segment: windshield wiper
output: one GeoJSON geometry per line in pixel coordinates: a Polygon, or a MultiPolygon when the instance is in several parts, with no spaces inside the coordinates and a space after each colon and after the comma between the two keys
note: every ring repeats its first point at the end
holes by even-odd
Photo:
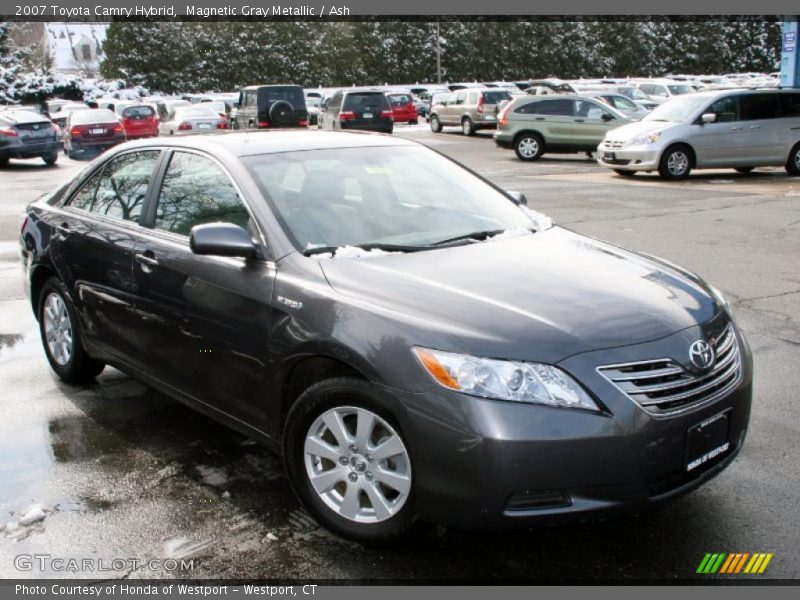
{"type": "Polygon", "coordinates": [[[497,229],[493,230],[478,231],[435,242],[430,245],[435,246],[439,246],[464,240],[472,240],[483,241],[492,236],[502,234],[507,229],[497,229]]]}
{"type": "MultiPolygon", "coordinates": [[[[381,250],[387,252],[415,252],[425,250],[430,248],[430,246],[403,245],[380,243],[365,243],[361,244],[348,244],[351,246],[362,249],[366,251],[375,250],[381,250]]],[[[345,246],[321,246],[307,249],[302,252],[304,256],[309,256],[329,253],[335,255],[337,251],[345,246]]]]}

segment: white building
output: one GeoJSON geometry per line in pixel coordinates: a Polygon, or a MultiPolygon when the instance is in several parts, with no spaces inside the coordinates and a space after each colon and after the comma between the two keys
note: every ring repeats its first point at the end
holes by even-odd
{"type": "Polygon", "coordinates": [[[59,23],[53,22],[44,24],[44,32],[43,47],[52,59],[51,72],[65,74],[82,74],[90,77],[98,75],[100,63],[103,57],[102,44],[105,39],[108,23],[59,23]]]}

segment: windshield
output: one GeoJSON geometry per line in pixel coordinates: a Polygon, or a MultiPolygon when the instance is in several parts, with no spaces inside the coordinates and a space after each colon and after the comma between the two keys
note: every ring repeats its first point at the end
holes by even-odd
{"type": "Polygon", "coordinates": [[[691,86],[687,85],[668,85],[667,87],[672,95],[680,95],[689,94],[694,92],[694,90],[691,86]]]}
{"type": "Polygon", "coordinates": [[[632,110],[636,110],[637,107],[632,101],[621,95],[616,95],[612,96],[603,97],[610,101],[612,105],[619,109],[632,110]]]}
{"type": "Polygon", "coordinates": [[[287,234],[299,250],[372,244],[424,246],[477,232],[538,229],[537,223],[527,210],[519,207],[500,192],[455,163],[426,148],[390,146],[294,152],[246,157],[244,161],[287,234]]]}
{"type": "Polygon", "coordinates": [[[655,121],[684,122],[702,105],[708,102],[708,98],[700,96],[692,95],[691,96],[679,97],[671,100],[659,106],[641,120],[645,121],[655,121]]]}

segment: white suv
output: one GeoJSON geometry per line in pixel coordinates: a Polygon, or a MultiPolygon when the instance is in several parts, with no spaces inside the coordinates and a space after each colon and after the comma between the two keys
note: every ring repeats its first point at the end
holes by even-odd
{"type": "Polygon", "coordinates": [[[687,177],[693,168],[732,168],[744,173],[761,166],[784,166],[789,173],[800,176],[800,92],[783,90],[728,90],[685,95],[663,104],[639,121],[609,131],[598,148],[598,163],[612,169],[621,175],[632,175],[637,171],[658,171],[665,179],[681,179],[687,177]]]}

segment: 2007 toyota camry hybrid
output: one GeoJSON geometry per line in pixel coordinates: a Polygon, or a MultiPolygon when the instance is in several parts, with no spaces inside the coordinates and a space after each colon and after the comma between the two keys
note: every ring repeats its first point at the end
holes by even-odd
{"type": "Polygon", "coordinates": [[[455,527],[492,529],[601,518],[645,510],[693,489],[726,468],[743,445],[751,404],[752,354],[721,294],[694,275],[674,265],[602,243],[558,227],[528,207],[522,194],[505,192],[456,163],[419,144],[376,134],[298,131],[217,134],[125,143],[95,160],[75,180],[30,205],[20,234],[28,286],[47,358],[60,379],[72,383],[88,382],[109,364],[281,452],[296,495],[320,522],[342,535],[368,542],[406,533],[416,519],[455,527]]]}

